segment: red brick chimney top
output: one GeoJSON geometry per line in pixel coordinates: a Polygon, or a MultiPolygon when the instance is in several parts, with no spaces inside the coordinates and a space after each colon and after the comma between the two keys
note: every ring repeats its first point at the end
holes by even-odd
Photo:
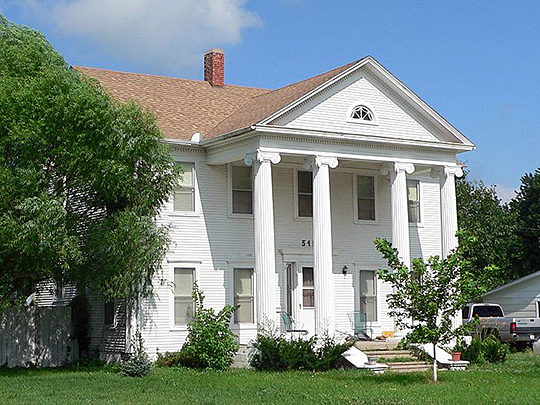
{"type": "Polygon", "coordinates": [[[204,80],[209,82],[213,86],[224,86],[224,60],[225,58],[223,49],[210,49],[205,53],[204,58],[204,80]]]}

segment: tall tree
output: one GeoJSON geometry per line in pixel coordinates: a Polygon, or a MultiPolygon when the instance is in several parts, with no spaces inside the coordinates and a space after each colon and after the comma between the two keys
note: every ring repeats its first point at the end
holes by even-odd
{"type": "Polygon", "coordinates": [[[167,246],[167,229],[156,225],[154,218],[176,184],[178,172],[153,116],[134,103],[120,104],[100,88],[98,83],[68,67],[63,59],[39,32],[9,22],[0,14],[0,305],[29,294],[38,282],[50,279],[58,283],[72,282],[83,288],[88,286],[104,291],[107,296],[129,297],[148,286],[151,278],[159,267],[167,246]]]}
{"type": "Polygon", "coordinates": [[[515,265],[516,275],[520,277],[540,270],[540,168],[537,168],[534,173],[529,173],[522,176],[520,189],[515,198],[510,202],[511,209],[516,219],[516,233],[518,241],[515,265]]]}
{"type": "Polygon", "coordinates": [[[462,253],[471,264],[473,270],[481,277],[487,267],[494,269],[496,276],[492,279],[486,279],[489,284],[487,288],[493,288],[514,278],[512,267],[512,253],[516,243],[515,228],[515,217],[506,204],[499,199],[493,186],[489,187],[482,182],[473,182],[464,177],[456,181],[456,190],[459,234],[460,242],[463,246],[462,253]],[[465,242],[473,239],[473,244],[465,242]]]}

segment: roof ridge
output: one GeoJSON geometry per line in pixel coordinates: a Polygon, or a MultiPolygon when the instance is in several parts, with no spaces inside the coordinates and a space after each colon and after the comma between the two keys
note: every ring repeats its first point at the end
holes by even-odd
{"type": "MultiPolygon", "coordinates": [[[[189,82],[202,83],[200,84],[208,83],[207,81],[194,79],[190,79],[171,76],[157,75],[155,74],[141,73],[125,71],[94,67],[73,65],[70,67],[77,69],[86,69],[107,72],[118,73],[139,76],[151,77],[189,82]]],[[[267,90],[268,93],[274,90],[270,89],[251,86],[247,86],[228,84],[226,84],[222,87],[232,87],[249,89],[260,90],[267,90]]]]}

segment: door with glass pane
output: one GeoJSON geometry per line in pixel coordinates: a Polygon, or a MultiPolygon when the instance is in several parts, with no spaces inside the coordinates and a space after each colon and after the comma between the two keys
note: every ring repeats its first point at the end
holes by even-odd
{"type": "Polygon", "coordinates": [[[299,281],[298,285],[301,290],[300,311],[300,320],[303,324],[303,329],[309,330],[310,334],[315,334],[315,302],[314,289],[316,280],[314,278],[314,271],[313,267],[301,266],[301,274],[299,274],[299,281]]]}
{"type": "Polygon", "coordinates": [[[357,310],[359,310],[362,319],[364,323],[363,327],[368,334],[372,331],[373,323],[377,322],[377,292],[376,271],[360,271],[359,279],[358,300],[358,306],[357,310]]]}

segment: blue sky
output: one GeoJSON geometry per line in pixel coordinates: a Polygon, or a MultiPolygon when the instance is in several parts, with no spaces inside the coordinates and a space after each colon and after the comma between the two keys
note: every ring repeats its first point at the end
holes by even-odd
{"type": "Polygon", "coordinates": [[[224,47],[226,54],[226,83],[275,88],[318,74],[367,55],[372,55],[477,145],[477,150],[459,156],[467,163],[472,178],[497,185],[500,196],[507,200],[519,186],[521,176],[540,167],[540,1],[415,1],[231,0],[0,0],[0,10],[10,20],[40,29],[70,64],[198,79],[202,77],[202,55],[207,48],[224,47]]]}

